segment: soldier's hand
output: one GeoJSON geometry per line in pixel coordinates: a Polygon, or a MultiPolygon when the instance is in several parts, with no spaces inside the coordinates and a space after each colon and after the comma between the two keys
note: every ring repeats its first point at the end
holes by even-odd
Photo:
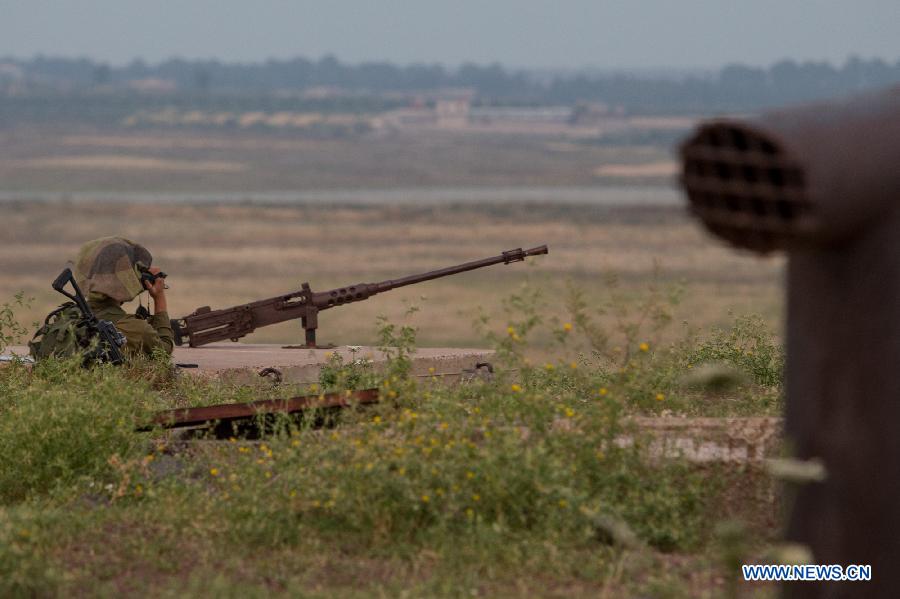
{"type": "MultiPolygon", "coordinates": [[[[143,283],[149,294],[155,301],[165,296],[165,280],[162,278],[157,278],[152,286],[146,279],[143,283]]],[[[157,267],[152,267],[148,269],[150,273],[155,275],[162,271],[157,267]]]]}

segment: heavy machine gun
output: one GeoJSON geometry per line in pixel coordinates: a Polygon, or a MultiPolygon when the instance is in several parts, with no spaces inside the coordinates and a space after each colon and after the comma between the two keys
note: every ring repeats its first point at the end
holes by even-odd
{"type": "Polygon", "coordinates": [[[305,347],[315,349],[318,312],[334,307],[365,300],[376,294],[398,288],[489,266],[524,261],[526,257],[548,254],[547,245],[525,250],[518,248],[504,252],[500,255],[428,272],[375,283],[362,283],[321,292],[313,292],[308,283],[303,283],[301,290],[229,308],[214,310],[207,306],[199,308],[190,315],[171,321],[177,345],[182,345],[186,340],[192,348],[223,340],[235,341],[261,327],[299,318],[305,333],[305,347]]]}

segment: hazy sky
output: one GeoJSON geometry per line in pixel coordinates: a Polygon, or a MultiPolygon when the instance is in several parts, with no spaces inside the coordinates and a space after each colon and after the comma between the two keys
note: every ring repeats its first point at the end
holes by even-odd
{"type": "Polygon", "coordinates": [[[666,67],[709,67],[734,62],[763,65],[785,58],[842,61],[850,54],[900,60],[900,0],[513,0],[321,0],[317,2],[302,0],[0,0],[0,56],[30,57],[39,53],[57,56],[85,56],[120,64],[137,57],[154,62],[175,56],[243,61],[302,56],[316,58],[331,52],[344,61],[388,60],[402,63],[433,62],[455,65],[469,60],[481,63],[498,61],[509,66],[631,68],[666,67]]]}

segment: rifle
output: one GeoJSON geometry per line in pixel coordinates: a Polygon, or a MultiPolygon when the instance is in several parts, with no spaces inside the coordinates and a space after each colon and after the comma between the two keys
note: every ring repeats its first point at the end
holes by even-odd
{"type": "Polygon", "coordinates": [[[88,338],[98,338],[97,346],[85,354],[85,364],[92,362],[106,362],[116,365],[121,365],[125,361],[121,349],[126,343],[126,339],[122,333],[117,330],[112,322],[105,320],[98,320],[93,313],[84,297],[82,292],[75,279],[70,268],[65,268],[52,284],[53,289],[72,300],[81,312],[85,326],[89,334],[88,338]],[[75,293],[70,293],[64,289],[67,283],[71,285],[75,293]]]}
{"type": "Polygon", "coordinates": [[[201,307],[188,316],[171,320],[176,345],[181,346],[186,338],[191,348],[214,342],[228,339],[234,342],[261,327],[299,318],[305,333],[305,348],[316,348],[317,315],[320,311],[346,304],[365,300],[376,294],[401,287],[502,263],[507,264],[523,261],[528,256],[548,254],[547,245],[524,250],[519,248],[504,252],[500,255],[428,272],[375,283],[362,283],[321,292],[313,292],[308,283],[303,283],[300,290],[274,297],[224,309],[213,310],[208,306],[201,307]]]}

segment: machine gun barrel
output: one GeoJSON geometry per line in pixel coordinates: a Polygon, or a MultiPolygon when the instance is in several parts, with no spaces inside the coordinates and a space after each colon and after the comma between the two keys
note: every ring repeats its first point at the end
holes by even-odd
{"type": "Polygon", "coordinates": [[[379,292],[386,291],[443,277],[502,263],[507,264],[524,260],[527,256],[534,256],[549,253],[546,245],[524,250],[520,248],[503,252],[501,255],[462,264],[415,275],[411,275],[394,280],[383,281],[377,284],[379,292]]]}
{"type": "Polygon", "coordinates": [[[190,315],[172,321],[176,344],[181,346],[186,338],[191,348],[228,339],[235,341],[261,327],[299,318],[305,333],[305,347],[316,348],[317,312],[333,307],[364,300],[378,293],[501,263],[506,264],[522,261],[529,256],[548,254],[547,246],[543,245],[525,250],[519,248],[504,252],[500,255],[427,272],[375,283],[362,283],[320,292],[313,292],[307,282],[303,284],[301,290],[274,297],[220,310],[211,310],[208,306],[200,308],[190,315]]]}

